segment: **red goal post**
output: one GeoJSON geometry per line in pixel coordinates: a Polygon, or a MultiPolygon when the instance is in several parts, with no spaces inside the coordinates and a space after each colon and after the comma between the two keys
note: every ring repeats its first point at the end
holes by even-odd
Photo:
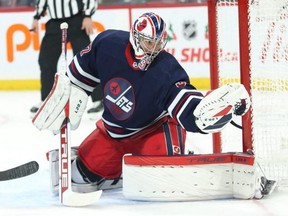
{"type": "Polygon", "coordinates": [[[231,126],[220,133],[213,134],[213,149],[214,153],[239,150],[245,152],[249,149],[253,149],[258,157],[268,178],[272,178],[286,185],[288,178],[288,0],[208,0],[209,39],[210,57],[211,83],[211,90],[228,83],[241,82],[245,86],[251,96],[252,104],[251,110],[236,122],[242,126],[242,130],[236,129],[231,126]],[[237,141],[237,149],[231,149],[233,145],[237,141]]]}

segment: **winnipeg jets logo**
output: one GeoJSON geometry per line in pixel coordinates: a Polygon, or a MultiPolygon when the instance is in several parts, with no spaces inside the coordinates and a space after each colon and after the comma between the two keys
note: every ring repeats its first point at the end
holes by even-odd
{"type": "Polygon", "coordinates": [[[134,100],[134,94],[132,86],[128,81],[121,78],[115,78],[111,80],[105,85],[104,91],[105,89],[105,103],[114,117],[120,120],[124,120],[131,116],[133,112],[135,103],[134,100]]]}
{"type": "Polygon", "coordinates": [[[128,112],[131,110],[131,106],[134,104],[125,97],[125,93],[132,87],[130,85],[122,94],[115,99],[113,98],[109,95],[106,96],[107,101],[108,100],[114,104],[115,104],[119,107],[124,111],[127,113],[128,112]]]}

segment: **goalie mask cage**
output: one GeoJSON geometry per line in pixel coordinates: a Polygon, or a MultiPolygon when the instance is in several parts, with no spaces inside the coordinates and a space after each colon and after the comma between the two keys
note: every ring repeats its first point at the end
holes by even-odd
{"type": "Polygon", "coordinates": [[[242,82],[251,96],[252,106],[248,113],[241,118],[236,120],[238,124],[242,125],[242,130],[230,125],[220,133],[213,134],[213,151],[216,153],[234,151],[241,151],[245,152],[249,149],[253,149],[264,172],[267,178],[277,180],[279,185],[287,189],[288,175],[288,0],[208,0],[209,39],[210,55],[211,83],[211,90],[228,83],[242,82]],[[236,150],[234,143],[239,142],[236,146],[236,150]]]}

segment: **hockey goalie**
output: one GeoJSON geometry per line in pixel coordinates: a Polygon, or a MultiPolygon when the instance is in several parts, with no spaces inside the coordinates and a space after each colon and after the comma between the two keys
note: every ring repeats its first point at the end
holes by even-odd
{"type": "MultiPolygon", "coordinates": [[[[101,119],[97,121],[96,127],[77,148],[72,149],[73,155],[71,163],[73,189],[83,193],[95,190],[123,187],[123,191],[127,198],[142,200],[194,200],[232,198],[251,199],[255,197],[260,198],[270,193],[275,182],[266,180],[259,171],[254,156],[244,153],[239,154],[209,155],[185,155],[186,132],[207,134],[222,131],[237,116],[245,114],[250,107],[250,100],[249,95],[242,84],[229,84],[210,92],[205,96],[192,85],[187,74],[174,57],[164,50],[167,40],[166,24],[159,15],[149,12],[141,15],[134,23],[130,32],[118,30],[109,30],[99,33],[92,43],[75,56],[69,65],[66,74],[56,74],[53,88],[33,119],[33,124],[40,130],[48,129],[57,134],[62,126],[63,120],[68,117],[64,113],[65,107],[69,106],[70,110],[68,116],[71,128],[75,130],[79,126],[82,116],[85,111],[88,97],[97,85],[101,85],[104,101],[104,110],[101,119]]],[[[57,191],[59,181],[58,166],[58,150],[51,150],[49,154],[52,187],[53,191],[57,191]]]]}

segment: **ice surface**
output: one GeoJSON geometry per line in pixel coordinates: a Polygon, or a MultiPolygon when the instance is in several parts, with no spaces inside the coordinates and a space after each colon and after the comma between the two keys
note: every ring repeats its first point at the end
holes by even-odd
{"type": "MultiPolygon", "coordinates": [[[[58,148],[59,141],[59,137],[47,131],[40,132],[32,125],[29,110],[39,99],[39,91],[34,91],[20,92],[16,91],[6,92],[0,90],[0,170],[5,170],[31,160],[35,160],[39,163],[40,167],[39,171],[35,174],[20,179],[0,182],[0,216],[50,216],[54,215],[77,216],[88,216],[92,215],[103,216],[109,215],[142,216],[168,216],[173,215],[186,216],[216,216],[282,216],[288,216],[288,192],[276,191],[270,196],[261,200],[217,200],[185,202],[144,202],[127,200],[122,194],[122,190],[105,191],[99,201],[91,206],[74,208],[62,206],[59,202],[57,197],[53,196],[50,192],[49,185],[48,163],[45,156],[46,152],[52,149],[58,148]]],[[[187,145],[189,149],[193,150],[197,153],[210,153],[212,148],[211,145],[211,137],[208,135],[201,135],[189,134],[187,145]]],[[[86,114],[85,114],[78,130],[72,132],[72,145],[77,145],[92,131],[95,126],[95,121],[91,121],[86,114]]]]}

